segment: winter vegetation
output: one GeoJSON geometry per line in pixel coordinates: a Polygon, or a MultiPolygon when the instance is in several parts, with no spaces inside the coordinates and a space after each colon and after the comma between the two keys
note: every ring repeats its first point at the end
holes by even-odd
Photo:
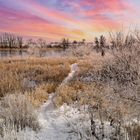
{"type": "Polygon", "coordinates": [[[114,34],[112,32],[108,38],[102,35],[94,40],[91,44],[84,39],[81,41],[70,41],[67,39],[63,39],[59,44],[55,44],[58,48],[62,48],[63,52],[58,55],[54,53],[52,57],[37,57],[31,54],[38,52],[37,47],[42,48],[47,47],[51,48],[53,45],[48,43],[42,39],[38,39],[37,41],[29,40],[28,39],[27,44],[23,43],[23,38],[9,34],[2,34],[0,37],[0,48],[15,48],[17,47],[22,48],[27,47],[31,57],[0,59],[0,139],[5,140],[86,140],[140,140],[140,31],[135,31],[126,34],[122,32],[114,34]]]}

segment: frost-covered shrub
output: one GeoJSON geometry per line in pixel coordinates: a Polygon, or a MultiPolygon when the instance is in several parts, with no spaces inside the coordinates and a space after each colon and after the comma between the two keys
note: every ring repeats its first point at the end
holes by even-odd
{"type": "Polygon", "coordinates": [[[3,98],[2,99],[0,102],[0,113],[1,125],[6,129],[13,129],[13,128],[18,131],[19,130],[21,130],[27,127],[32,128],[34,130],[38,130],[39,128],[39,124],[37,120],[37,117],[35,111],[33,107],[28,101],[24,95],[20,94],[10,94],[12,95],[8,95],[3,98]]]}
{"type": "Polygon", "coordinates": [[[92,46],[91,45],[87,45],[86,44],[82,45],[74,47],[72,46],[67,49],[65,53],[67,54],[65,55],[68,55],[78,57],[88,56],[89,55],[94,51],[92,46]]]}
{"type": "Polygon", "coordinates": [[[35,133],[35,132],[31,130],[26,128],[25,130],[20,130],[17,132],[18,131],[14,128],[10,130],[11,129],[4,128],[3,135],[4,136],[0,136],[0,140],[37,140],[41,139],[37,137],[37,133],[35,133]]]}
{"type": "Polygon", "coordinates": [[[128,136],[127,137],[132,140],[139,140],[140,138],[140,124],[138,123],[133,123],[126,126],[126,132],[128,136]]]}
{"type": "MultiPolygon", "coordinates": [[[[90,105],[89,99],[95,102],[96,103],[95,105],[91,105],[92,107],[93,115],[97,114],[99,116],[98,119],[102,121],[106,120],[111,123],[109,124],[112,125],[119,125],[117,135],[120,136],[120,128],[122,128],[126,119],[129,121],[133,120],[134,118],[138,118],[139,120],[140,108],[140,43],[139,39],[140,37],[132,41],[131,38],[127,38],[127,42],[119,42],[120,45],[117,46],[117,48],[113,48],[113,50],[109,52],[111,52],[113,57],[110,61],[106,61],[99,69],[91,68],[87,71],[84,73],[82,73],[75,78],[76,79],[81,82],[88,84],[96,83],[97,85],[101,85],[102,89],[102,90],[97,93],[94,91],[95,87],[90,91],[91,87],[84,91],[80,97],[81,102],[81,97],[85,101],[87,101],[83,103],[90,105]],[[86,97],[87,93],[92,93],[90,94],[86,97]]],[[[117,39],[113,41],[115,42],[113,43],[118,44],[117,40],[117,39]]],[[[80,98],[78,97],[76,97],[76,102],[80,98]]],[[[135,137],[137,137],[134,132],[135,137]]],[[[134,34],[133,37],[135,36],[134,34]]]]}

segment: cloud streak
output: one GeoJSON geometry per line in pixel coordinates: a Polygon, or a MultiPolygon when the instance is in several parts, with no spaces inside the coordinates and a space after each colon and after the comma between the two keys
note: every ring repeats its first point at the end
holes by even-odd
{"type": "Polygon", "coordinates": [[[41,0],[35,1],[37,0],[9,0],[3,1],[5,0],[0,0],[0,20],[1,18],[0,27],[0,32],[11,32],[23,35],[49,38],[53,40],[58,40],[63,37],[67,37],[71,39],[79,39],[86,38],[90,40],[94,35],[98,35],[102,32],[107,32],[111,29],[112,30],[118,30],[123,26],[121,25],[127,26],[131,24],[133,18],[133,23],[139,24],[140,20],[138,19],[139,15],[139,10],[137,4],[137,0],[132,1],[130,0],[90,0],[77,0],[73,1],[65,0],[50,0],[52,1],[41,0]]]}

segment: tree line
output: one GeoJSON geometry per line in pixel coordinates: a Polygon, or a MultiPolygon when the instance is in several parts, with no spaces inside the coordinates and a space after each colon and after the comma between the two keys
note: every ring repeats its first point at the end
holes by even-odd
{"type": "Polygon", "coordinates": [[[21,48],[19,49],[32,47],[47,48],[53,48],[51,47],[58,48],[63,48],[64,50],[68,47],[70,43],[68,39],[65,39],[65,38],[60,41],[61,42],[57,42],[52,45],[53,44],[49,43],[51,44],[47,43],[48,42],[44,39],[40,38],[36,40],[30,39],[29,39],[25,41],[23,41],[23,37],[18,35],[15,35],[11,33],[4,33],[0,34],[0,48],[10,48],[8,49],[17,48],[21,48]]]}
{"type": "MultiPolygon", "coordinates": [[[[0,48],[11,48],[9,49],[16,48],[21,48],[19,49],[32,47],[47,48],[61,48],[65,50],[66,49],[72,46],[78,46],[85,45],[85,46],[89,43],[84,39],[83,39],[80,41],[75,40],[73,41],[69,41],[69,39],[65,38],[64,38],[59,42],[55,42],[49,43],[44,39],[40,38],[36,40],[30,39],[23,41],[23,37],[18,35],[16,35],[9,33],[4,33],[0,35],[0,48]]],[[[108,49],[121,48],[121,46],[131,46],[132,43],[136,41],[133,35],[132,34],[128,35],[127,35],[125,39],[123,39],[123,35],[121,33],[117,33],[114,40],[114,35],[110,34],[110,40],[108,43],[107,40],[102,34],[100,37],[95,37],[93,42],[89,45],[92,45],[94,49],[98,52],[101,52],[102,55],[105,55],[104,51],[106,50],[104,49],[108,49]]]]}
{"type": "Polygon", "coordinates": [[[21,36],[17,36],[13,34],[8,33],[4,33],[0,35],[0,48],[11,48],[9,49],[14,48],[23,48],[24,47],[23,44],[23,38],[21,36]]]}

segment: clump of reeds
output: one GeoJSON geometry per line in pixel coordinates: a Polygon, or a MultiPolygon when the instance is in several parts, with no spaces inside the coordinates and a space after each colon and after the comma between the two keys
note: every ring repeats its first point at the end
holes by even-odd
{"type": "Polygon", "coordinates": [[[1,132],[6,131],[3,129],[11,130],[13,129],[17,131],[22,130],[28,127],[34,130],[39,130],[40,127],[38,121],[37,116],[35,110],[32,105],[27,99],[25,96],[26,95],[18,94],[10,94],[12,95],[8,95],[1,99],[0,104],[0,117],[2,128],[1,132]]]}

